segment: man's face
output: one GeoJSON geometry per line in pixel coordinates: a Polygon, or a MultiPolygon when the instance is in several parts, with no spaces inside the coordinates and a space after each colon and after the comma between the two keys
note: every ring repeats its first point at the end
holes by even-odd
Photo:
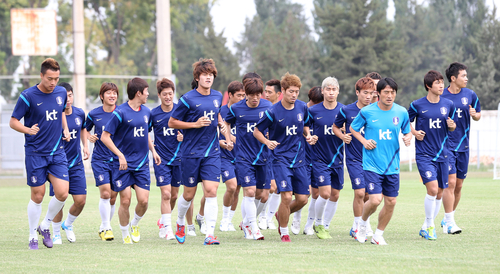
{"type": "Polygon", "coordinates": [[[229,99],[230,104],[234,104],[244,99],[245,97],[245,92],[242,90],[238,90],[240,91],[235,92],[233,96],[231,93],[228,93],[229,99]]]}
{"type": "Polygon", "coordinates": [[[277,102],[280,94],[276,92],[274,87],[272,86],[268,86],[266,85],[264,93],[265,99],[273,103],[277,102]]]}
{"type": "Polygon", "coordinates": [[[198,85],[205,89],[210,89],[213,84],[214,78],[214,77],[213,73],[201,73],[198,79],[195,80],[198,80],[198,85]]]}
{"type": "Polygon", "coordinates": [[[173,104],[173,101],[174,93],[172,88],[164,88],[159,94],[162,105],[169,107],[173,104]]]}
{"type": "Polygon", "coordinates": [[[374,89],[363,89],[360,91],[356,91],[357,99],[358,97],[358,102],[364,106],[366,106],[370,104],[372,100],[373,96],[373,93],[377,93],[378,92],[374,89]]]}
{"type": "Polygon", "coordinates": [[[48,69],[45,73],[45,74],[40,73],[41,79],[40,85],[46,90],[46,91],[51,92],[53,91],[59,80],[60,71],[55,71],[48,69]]]}
{"type": "Polygon", "coordinates": [[[429,88],[429,92],[430,92],[436,95],[442,95],[444,90],[444,80],[442,79],[438,79],[440,80],[436,80],[432,83],[432,87],[429,88]]]}
{"type": "Polygon", "coordinates": [[[380,80],[378,79],[373,79],[373,81],[375,85],[375,90],[373,91],[372,96],[371,103],[374,103],[378,101],[378,93],[376,89],[377,85],[380,80]]]}
{"type": "Polygon", "coordinates": [[[67,96],[66,109],[69,109],[72,105],[74,101],[73,91],[67,91],[67,96]]]}
{"type": "Polygon", "coordinates": [[[149,97],[148,87],[147,87],[141,92],[143,93],[139,92],[136,95],[136,97],[138,97],[141,104],[145,104],[147,101],[148,95],[149,97]]]}
{"type": "Polygon", "coordinates": [[[339,88],[335,86],[329,85],[330,86],[326,86],[323,90],[322,88],[322,93],[325,101],[328,102],[336,102],[339,92],[339,88]]]}
{"type": "Polygon", "coordinates": [[[249,107],[254,108],[258,106],[260,102],[260,100],[262,93],[259,93],[255,94],[251,94],[247,95],[247,102],[249,107]]]}
{"type": "Polygon", "coordinates": [[[299,94],[300,88],[295,86],[290,86],[288,89],[284,90],[282,88],[283,96],[283,100],[288,103],[290,104],[294,104],[297,99],[299,94]]]}
{"type": "Polygon", "coordinates": [[[115,105],[117,100],[118,95],[116,91],[114,90],[108,90],[103,93],[103,96],[101,96],[101,100],[102,100],[104,105],[109,105],[107,106],[115,105]]]}
{"type": "Polygon", "coordinates": [[[387,107],[392,107],[392,103],[393,104],[397,94],[390,86],[386,86],[379,94],[379,102],[386,106],[387,107]]]}
{"type": "Polygon", "coordinates": [[[467,75],[467,71],[465,70],[460,70],[457,77],[452,76],[452,83],[454,79],[454,81],[455,85],[460,88],[465,88],[467,85],[468,80],[467,75]]]}

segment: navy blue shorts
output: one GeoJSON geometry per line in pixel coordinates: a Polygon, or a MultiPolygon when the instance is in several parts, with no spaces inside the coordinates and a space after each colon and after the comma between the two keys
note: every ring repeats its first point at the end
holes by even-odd
{"type": "Polygon", "coordinates": [[[429,182],[437,180],[439,188],[444,189],[448,187],[449,164],[447,159],[443,162],[438,162],[432,161],[431,157],[423,155],[417,155],[416,160],[417,166],[424,185],[429,182]]]}
{"type": "MultiPolygon", "coordinates": [[[[87,193],[87,186],[85,174],[84,166],[82,162],[78,162],[80,163],[75,164],[72,168],[68,170],[69,176],[69,194],[74,195],[86,195],[87,193]]],[[[50,188],[49,195],[54,197],[54,193],[52,184],[50,184],[50,188]]]]}
{"type": "Polygon", "coordinates": [[[279,193],[288,191],[292,191],[296,194],[310,195],[309,185],[310,186],[310,177],[307,172],[307,166],[303,166],[299,167],[289,168],[287,164],[285,164],[278,160],[275,160],[273,163],[274,173],[278,191],[279,193]]]}
{"type": "Polygon", "coordinates": [[[275,179],[273,168],[272,161],[268,161],[267,166],[267,180],[269,180],[269,184],[272,180],[276,180],[275,179]]]}
{"type": "Polygon", "coordinates": [[[313,163],[312,170],[313,176],[317,183],[315,183],[318,187],[325,186],[330,186],[337,190],[342,190],[344,183],[344,171],[343,166],[328,167],[327,164],[320,160],[314,160],[313,163]]]}
{"type": "Polygon", "coordinates": [[[69,181],[68,166],[66,155],[61,149],[59,152],[53,155],[46,156],[28,155],[25,156],[25,161],[27,176],[27,185],[34,187],[44,185],[48,178],[49,173],[55,177],[62,180],[69,181]]]}
{"type": "Polygon", "coordinates": [[[232,161],[226,158],[222,157],[221,158],[221,169],[222,181],[225,182],[231,179],[236,178],[235,169],[235,164],[231,162],[232,161]]]}
{"type": "Polygon", "coordinates": [[[365,175],[365,179],[367,186],[367,190],[368,194],[381,194],[381,192],[384,196],[393,197],[397,197],[399,193],[400,182],[399,178],[399,174],[385,175],[381,175],[371,171],[365,170],[364,175],[365,175]]]}
{"type": "Polygon", "coordinates": [[[352,189],[356,190],[357,189],[362,189],[366,188],[366,185],[364,177],[364,171],[362,166],[362,162],[358,161],[346,161],[346,164],[352,186],[352,189]]]}
{"type": "Polygon", "coordinates": [[[460,179],[465,179],[467,175],[469,162],[469,152],[457,152],[451,151],[448,155],[449,169],[449,174],[456,174],[457,178],[460,179]]]}
{"type": "Polygon", "coordinates": [[[270,185],[270,180],[267,179],[268,169],[268,165],[253,165],[249,162],[245,161],[238,161],[236,165],[236,173],[238,177],[238,181],[241,182],[241,187],[249,187],[256,186],[257,189],[270,189],[271,183],[270,185]]]}
{"type": "Polygon", "coordinates": [[[153,165],[155,174],[156,181],[156,185],[159,187],[167,185],[171,185],[171,187],[180,187],[181,183],[181,170],[180,165],[174,165],[176,166],[168,165],[167,166],[167,162],[162,160],[161,164],[159,165],[153,165]]]}
{"type": "Polygon", "coordinates": [[[220,157],[219,156],[215,157],[191,158],[182,158],[181,162],[182,178],[182,185],[189,187],[194,187],[200,182],[204,180],[220,182],[221,174],[221,164],[220,157]]]}
{"type": "Polygon", "coordinates": [[[114,161],[112,179],[113,177],[112,191],[119,192],[130,186],[135,188],[136,186],[149,191],[150,189],[150,175],[149,163],[144,164],[139,170],[131,169],[130,167],[126,170],[119,170],[119,165],[120,167],[119,161],[114,161]]]}
{"type": "Polygon", "coordinates": [[[111,161],[91,161],[91,165],[93,172],[96,184],[96,187],[101,186],[99,185],[111,184],[112,180],[112,174],[113,162],[111,161]]]}

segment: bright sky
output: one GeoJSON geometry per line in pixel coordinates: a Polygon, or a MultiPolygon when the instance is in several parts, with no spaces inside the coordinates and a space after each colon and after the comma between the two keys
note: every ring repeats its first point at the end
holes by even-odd
{"type": "MultiPolygon", "coordinates": [[[[227,44],[234,53],[235,49],[233,46],[234,41],[239,41],[244,30],[245,18],[252,18],[256,12],[254,2],[253,0],[217,0],[211,11],[213,18],[216,32],[219,33],[224,29],[224,35],[227,39],[227,44]]],[[[311,11],[314,9],[313,0],[292,0],[292,2],[302,4],[304,7],[305,15],[312,30],[313,28],[313,20],[311,11]]],[[[389,1],[388,17],[393,18],[395,10],[394,9],[393,1],[389,1]]],[[[500,7],[500,0],[486,0],[487,5],[491,7],[493,2],[498,7],[500,7]]],[[[500,14],[497,11],[497,18],[500,14]]],[[[420,3],[425,0],[419,0],[420,3]]]]}

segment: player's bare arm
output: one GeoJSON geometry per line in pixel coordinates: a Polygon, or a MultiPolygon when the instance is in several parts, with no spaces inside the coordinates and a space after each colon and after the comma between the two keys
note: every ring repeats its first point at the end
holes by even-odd
{"type": "Polygon", "coordinates": [[[171,128],[179,129],[183,129],[200,128],[205,126],[209,126],[211,123],[210,119],[208,117],[202,116],[195,122],[185,122],[172,117],[170,117],[168,125],[171,128]]]}
{"type": "Polygon", "coordinates": [[[422,130],[418,130],[414,129],[414,128],[410,123],[411,132],[415,137],[417,140],[422,141],[423,141],[423,140],[425,136],[425,132],[422,130]]]}
{"type": "Polygon", "coordinates": [[[117,156],[118,155],[120,167],[119,165],[119,170],[127,170],[128,166],[126,159],[123,153],[118,149],[114,143],[111,138],[111,134],[104,130],[101,136],[101,140],[106,147],[117,156]]]}
{"type": "Polygon", "coordinates": [[[61,138],[67,142],[69,142],[71,138],[70,135],[65,112],[62,112],[62,120],[63,134],[63,138],[61,138]]]}
{"type": "Polygon", "coordinates": [[[36,135],[39,131],[40,130],[38,126],[38,124],[34,124],[33,126],[29,127],[24,126],[19,120],[13,117],[11,117],[9,124],[11,128],[21,133],[31,135],[36,135]]]}
{"type": "Polygon", "coordinates": [[[161,163],[161,158],[157,153],[155,149],[155,146],[153,141],[150,135],[148,133],[148,144],[149,148],[152,153],[154,161],[156,165],[160,165],[161,163]]]}
{"type": "Polygon", "coordinates": [[[253,135],[257,140],[263,144],[265,144],[270,150],[274,150],[280,143],[279,143],[276,141],[272,140],[268,140],[263,134],[256,126],[253,133],[253,135]]]}
{"type": "Polygon", "coordinates": [[[350,130],[353,136],[361,142],[366,149],[371,150],[376,148],[376,141],[372,140],[373,139],[368,140],[363,137],[361,133],[354,130],[353,129],[351,125],[350,130]]]}
{"type": "MultiPolygon", "coordinates": [[[[332,130],[334,134],[344,141],[345,144],[350,144],[350,143],[352,140],[352,133],[348,133],[344,134],[344,130],[343,132],[342,129],[338,127],[334,124],[332,126],[332,130]]],[[[343,129],[345,127],[344,125],[343,129]]]]}
{"type": "Polygon", "coordinates": [[[473,108],[470,104],[469,106],[469,111],[470,115],[474,121],[479,121],[481,117],[481,113],[480,112],[476,112],[475,108],[473,108]]]}
{"type": "Polygon", "coordinates": [[[81,142],[83,146],[83,160],[88,160],[90,155],[87,139],[87,137],[89,134],[87,130],[86,129],[82,129],[80,133],[81,137],[81,142]]]}

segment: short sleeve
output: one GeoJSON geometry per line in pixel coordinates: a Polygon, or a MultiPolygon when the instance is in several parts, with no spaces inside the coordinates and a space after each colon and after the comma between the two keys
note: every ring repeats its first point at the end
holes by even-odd
{"type": "Polygon", "coordinates": [[[474,92],[472,92],[472,106],[476,111],[477,112],[481,112],[481,108],[479,100],[476,93],[474,92]]]}
{"type": "Polygon", "coordinates": [[[269,109],[265,111],[263,116],[259,121],[256,126],[259,130],[259,131],[263,132],[266,128],[267,129],[273,124],[274,120],[274,113],[272,112],[273,111],[269,109]]]}
{"type": "Polygon", "coordinates": [[[449,109],[448,117],[452,119],[453,120],[455,115],[456,109],[454,105],[453,101],[451,101],[449,109]]]}
{"type": "Polygon", "coordinates": [[[233,106],[229,107],[229,110],[225,117],[221,117],[223,118],[225,122],[230,123],[228,124],[233,125],[236,121],[236,116],[232,107],[233,106]]]}
{"type": "Polygon", "coordinates": [[[407,134],[411,132],[410,125],[410,121],[409,116],[407,111],[403,112],[403,122],[401,127],[402,131],[403,134],[407,134]]]}
{"type": "Polygon", "coordinates": [[[181,97],[178,104],[171,117],[177,119],[181,121],[184,121],[184,119],[187,113],[191,107],[190,106],[185,97],[181,97]]]}
{"type": "Polygon", "coordinates": [[[304,126],[306,127],[310,127],[312,123],[312,121],[311,117],[312,117],[309,111],[309,108],[305,107],[304,114],[305,119],[304,122],[304,126]]]}
{"type": "Polygon", "coordinates": [[[366,122],[365,114],[363,110],[363,108],[356,117],[351,124],[352,129],[358,132],[365,126],[366,122]]]}
{"type": "Polygon", "coordinates": [[[409,106],[408,113],[409,119],[412,123],[418,114],[418,112],[415,106],[414,105],[415,100],[414,102],[410,103],[410,108],[409,106]]]}
{"type": "Polygon", "coordinates": [[[84,126],[87,131],[90,132],[94,126],[94,122],[92,118],[90,113],[88,113],[87,116],[86,120],[85,118],[84,126]]]}
{"type": "Polygon", "coordinates": [[[345,110],[346,106],[345,106],[341,108],[334,122],[334,123],[337,127],[341,128],[347,120],[346,117],[345,110]]]}
{"type": "Polygon", "coordinates": [[[110,133],[112,135],[114,135],[116,131],[122,122],[123,120],[123,116],[120,110],[114,110],[111,118],[106,125],[104,129],[104,131],[106,131],[110,133]]]}
{"type": "Polygon", "coordinates": [[[19,120],[20,120],[29,112],[30,108],[30,104],[28,95],[25,93],[21,93],[16,104],[12,114],[12,118],[13,117],[19,120]]]}

